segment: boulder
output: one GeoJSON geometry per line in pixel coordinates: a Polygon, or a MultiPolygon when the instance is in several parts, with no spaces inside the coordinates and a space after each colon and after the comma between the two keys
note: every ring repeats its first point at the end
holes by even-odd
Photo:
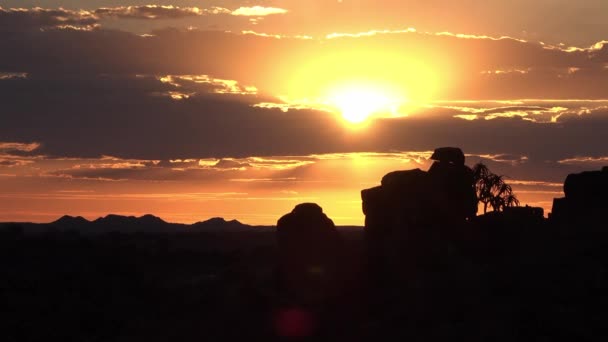
{"type": "Polygon", "coordinates": [[[381,181],[381,185],[388,188],[400,187],[419,187],[421,180],[425,180],[428,174],[418,168],[417,169],[398,171],[394,171],[387,174],[383,177],[381,181]]]}
{"type": "Polygon", "coordinates": [[[476,215],[477,207],[477,201],[475,193],[473,174],[472,170],[463,164],[464,155],[460,149],[447,147],[436,149],[433,155],[439,161],[434,163],[428,172],[417,169],[390,172],[382,178],[380,186],[368,189],[362,190],[362,208],[366,218],[366,231],[387,231],[397,229],[403,230],[412,225],[425,225],[442,222],[453,221],[463,221],[476,215]]]}
{"type": "Polygon", "coordinates": [[[337,234],[333,221],[324,214],[322,208],[314,203],[303,203],[296,206],[291,213],[287,214],[280,218],[277,224],[277,235],[279,246],[284,245],[288,245],[293,248],[296,245],[303,245],[314,240],[323,240],[336,238],[337,234]]]}
{"type": "MultiPolygon", "coordinates": [[[[569,174],[564,183],[564,189],[565,197],[554,199],[551,217],[551,221],[561,224],[585,223],[588,226],[596,226],[604,220],[606,210],[608,210],[608,171],[605,166],[601,171],[587,171],[576,174],[569,174]]],[[[582,225],[579,229],[583,229],[582,225]]]]}
{"type": "Polygon", "coordinates": [[[464,155],[459,148],[441,148],[434,151],[433,158],[437,160],[427,172],[417,169],[390,172],[382,178],[381,185],[361,191],[362,209],[365,216],[365,234],[372,276],[381,283],[388,282],[407,282],[412,279],[412,273],[420,260],[430,260],[429,255],[432,250],[443,249],[438,247],[459,233],[454,232],[458,226],[475,216],[477,209],[477,201],[472,170],[464,165],[464,155]]]}
{"type": "Polygon", "coordinates": [[[569,174],[566,179],[564,185],[564,192],[567,198],[568,198],[578,201],[591,203],[603,200],[608,192],[608,173],[603,171],[586,171],[578,174],[569,174]]]}
{"type": "Polygon", "coordinates": [[[333,290],[336,284],[337,264],[340,258],[340,253],[342,242],[333,222],[323,212],[321,207],[313,203],[304,203],[298,205],[289,213],[280,218],[277,224],[278,262],[279,283],[280,287],[292,299],[307,303],[325,301],[329,295],[335,294],[333,290]]]}
{"type": "Polygon", "coordinates": [[[434,152],[431,157],[432,160],[449,163],[462,166],[465,165],[465,158],[464,154],[460,148],[454,147],[442,147],[434,150],[434,152]]]}

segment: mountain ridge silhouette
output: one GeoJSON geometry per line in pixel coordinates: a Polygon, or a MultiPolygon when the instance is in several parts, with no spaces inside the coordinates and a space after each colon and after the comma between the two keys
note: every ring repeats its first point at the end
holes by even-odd
{"type": "Polygon", "coordinates": [[[229,220],[219,217],[215,217],[190,224],[176,223],[168,222],[157,216],[150,214],[146,214],[138,217],[130,215],[109,214],[93,220],[88,220],[81,216],[64,215],[54,221],[46,223],[18,222],[0,222],[0,227],[11,225],[18,225],[22,227],[25,234],[30,234],[60,232],[75,232],[83,234],[101,234],[113,232],[124,233],[196,233],[251,232],[266,230],[274,226],[266,226],[262,225],[258,226],[246,224],[235,219],[229,220]]]}

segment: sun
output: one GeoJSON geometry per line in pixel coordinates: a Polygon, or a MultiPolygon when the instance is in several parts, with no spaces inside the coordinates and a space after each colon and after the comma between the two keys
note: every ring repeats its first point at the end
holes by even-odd
{"type": "Polygon", "coordinates": [[[372,116],[376,114],[385,113],[389,113],[394,114],[395,109],[395,105],[398,101],[388,94],[372,87],[358,86],[351,86],[338,89],[331,94],[328,101],[330,105],[340,112],[344,120],[352,124],[359,124],[364,122],[372,116]]]}

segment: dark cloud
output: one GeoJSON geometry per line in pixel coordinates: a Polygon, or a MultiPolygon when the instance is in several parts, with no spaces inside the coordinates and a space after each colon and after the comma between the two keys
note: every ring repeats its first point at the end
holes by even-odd
{"type": "Polygon", "coordinates": [[[28,32],[44,30],[66,29],[90,31],[101,27],[103,19],[131,19],[148,20],[179,19],[209,15],[255,16],[257,21],[262,16],[287,13],[287,11],[281,8],[257,6],[247,7],[241,7],[235,10],[219,7],[202,8],[196,7],[184,7],[169,5],[138,5],[134,6],[103,7],[92,10],[76,10],[60,8],[50,9],[37,7],[31,8],[11,8],[5,9],[0,6],[0,32],[28,32]]]}
{"type": "Polygon", "coordinates": [[[252,94],[248,101],[234,101],[232,94],[204,94],[180,101],[154,95],[160,92],[172,90],[173,86],[163,83],[152,77],[99,77],[94,79],[66,78],[59,80],[33,76],[26,82],[5,80],[0,83],[0,98],[7,113],[0,118],[0,135],[10,141],[41,141],[40,153],[58,156],[76,156],[80,157],[108,155],[149,159],[166,159],[235,156],[267,155],[296,153],[307,154],[310,148],[320,151],[324,142],[342,134],[342,127],[324,112],[306,111],[296,111],[286,114],[279,110],[269,110],[250,107],[257,98],[252,94]],[[36,94],[37,101],[31,101],[31,94],[36,94]],[[32,140],[27,137],[38,137],[32,140]]]}
{"type": "Polygon", "coordinates": [[[28,77],[27,73],[15,72],[0,72],[0,80],[15,79],[24,79],[28,77]]]}
{"type": "Polygon", "coordinates": [[[124,6],[107,8],[109,7],[100,8],[94,11],[95,14],[101,17],[106,17],[128,19],[175,19],[194,16],[198,16],[210,14],[224,14],[231,13],[231,11],[224,8],[215,7],[208,9],[204,9],[196,7],[181,7],[169,5],[168,6],[158,5],[145,5],[141,6],[124,6]]]}
{"type": "MultiPolygon", "coordinates": [[[[265,94],[278,93],[290,70],[318,56],[336,51],[354,51],[358,49],[396,51],[407,49],[412,58],[438,60],[438,73],[454,72],[457,76],[451,94],[476,98],[605,98],[608,87],[606,43],[587,49],[553,47],[512,39],[409,32],[393,33],[372,33],[358,37],[346,36],[320,40],[264,37],[259,35],[222,32],[162,30],[147,38],[124,32],[99,29],[90,32],[63,30],[0,33],[5,48],[0,56],[0,69],[7,75],[22,74],[28,77],[0,77],[0,136],[4,142],[40,143],[39,153],[54,157],[98,157],[103,155],[150,160],[225,158],[370,151],[428,151],[438,146],[462,146],[466,152],[482,155],[511,155],[528,157],[531,164],[545,160],[555,161],[580,156],[600,157],[607,155],[608,117],[605,103],[556,101],[515,101],[511,103],[448,103],[430,106],[405,118],[381,119],[371,122],[365,130],[352,132],[332,113],[295,106],[284,112],[286,104],[265,94]],[[461,120],[462,115],[476,115],[477,120],[461,120]],[[278,104],[274,106],[254,106],[262,102],[278,104]],[[522,72],[483,72],[521,70],[522,72]]],[[[68,16],[76,23],[79,18],[97,14],[66,11],[52,15],[42,10],[29,10],[22,13],[40,13],[49,18],[68,16]]],[[[64,19],[46,19],[49,26],[64,19]]]]}
{"type": "Polygon", "coordinates": [[[86,30],[91,30],[98,27],[98,22],[99,18],[92,12],[83,10],[79,11],[63,9],[52,9],[36,8],[28,9],[18,8],[4,9],[0,6],[0,32],[20,32],[53,28],[70,28],[86,30]]]}
{"type": "Polygon", "coordinates": [[[245,162],[229,159],[220,159],[214,166],[215,168],[224,169],[232,169],[236,170],[246,168],[251,166],[251,165],[245,162]]]}
{"type": "MultiPolygon", "coordinates": [[[[447,78],[437,95],[445,99],[580,98],[608,98],[608,70],[605,66],[608,62],[608,44],[599,44],[587,49],[572,49],[550,46],[508,38],[494,39],[489,37],[461,36],[413,32],[381,33],[358,37],[341,37],[317,40],[212,31],[181,31],[167,28],[144,37],[121,31],[97,30],[86,32],[71,30],[34,31],[26,33],[0,33],[7,52],[0,56],[0,70],[30,73],[41,73],[193,75],[209,75],[217,79],[237,80],[242,83],[273,93],[285,93],[288,82],[300,67],[323,56],[349,51],[352,61],[369,64],[357,51],[384,51],[388,55],[402,55],[410,60],[426,61],[440,79],[447,78]],[[524,72],[506,72],[510,70],[523,70],[524,72]]],[[[386,75],[366,75],[357,70],[349,70],[354,76],[391,78],[401,70],[384,70],[386,75]]],[[[381,55],[377,63],[383,64],[381,55]]]]}
{"type": "Polygon", "coordinates": [[[19,160],[11,160],[1,159],[0,157],[0,167],[2,166],[6,166],[10,167],[15,166],[19,166],[24,165],[24,162],[19,160]]]}
{"type": "MultiPolygon", "coordinates": [[[[601,105],[591,108],[591,103],[557,103],[549,107],[568,107],[556,122],[534,122],[518,117],[468,121],[452,117],[459,111],[431,108],[404,118],[380,119],[371,122],[365,130],[353,132],[340,121],[335,114],[312,110],[282,110],[252,107],[259,99],[257,95],[242,95],[210,93],[200,94],[178,101],[154,94],[171,90],[173,86],[151,76],[127,77],[100,76],[92,79],[66,78],[60,80],[33,75],[27,80],[0,80],[0,102],[4,108],[0,121],[0,134],[5,142],[36,143],[41,145],[13,145],[15,149],[36,148],[39,154],[66,157],[96,157],[108,155],[124,158],[154,160],[244,157],[368,151],[428,151],[438,146],[462,146],[467,153],[523,155],[535,160],[559,160],[577,156],[608,156],[608,147],[604,141],[608,133],[608,111],[601,105]],[[36,101],[32,101],[31,94],[36,94],[36,101]],[[233,96],[239,96],[241,101],[235,101],[233,96]]],[[[526,108],[537,110],[536,106],[520,106],[526,108]]],[[[246,162],[254,166],[255,160],[246,162]]]]}

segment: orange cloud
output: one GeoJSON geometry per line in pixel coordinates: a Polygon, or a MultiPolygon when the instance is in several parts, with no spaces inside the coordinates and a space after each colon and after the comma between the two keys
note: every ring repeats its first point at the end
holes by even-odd
{"type": "MultiPolygon", "coordinates": [[[[157,79],[161,82],[175,87],[196,90],[200,90],[217,94],[228,94],[251,95],[257,94],[258,90],[255,86],[248,86],[240,85],[238,81],[210,77],[209,75],[167,75],[163,76],[158,76],[157,79]],[[204,88],[200,89],[202,84],[204,88]]],[[[167,93],[174,99],[179,100],[187,98],[196,94],[196,91],[190,92],[183,92],[171,91],[167,93]]]]}
{"type": "Polygon", "coordinates": [[[251,7],[241,7],[231,12],[232,15],[237,16],[253,16],[257,17],[264,16],[279,14],[284,14],[289,12],[285,9],[273,7],[253,6],[251,7]]]}
{"type": "Polygon", "coordinates": [[[8,142],[0,142],[0,152],[20,151],[21,152],[31,152],[37,149],[41,146],[41,144],[36,142],[32,143],[28,143],[8,142]]]}
{"type": "Polygon", "coordinates": [[[182,18],[192,16],[198,16],[210,14],[225,14],[230,13],[230,10],[218,7],[213,7],[209,9],[204,9],[196,7],[181,7],[169,5],[168,6],[158,5],[145,5],[141,6],[125,6],[109,8],[100,8],[94,11],[95,14],[101,17],[110,17],[126,19],[171,19],[182,18]]]}
{"type": "Polygon", "coordinates": [[[562,164],[575,165],[589,165],[602,166],[608,164],[608,156],[595,157],[589,156],[581,156],[577,157],[559,160],[558,163],[562,164]]]}

